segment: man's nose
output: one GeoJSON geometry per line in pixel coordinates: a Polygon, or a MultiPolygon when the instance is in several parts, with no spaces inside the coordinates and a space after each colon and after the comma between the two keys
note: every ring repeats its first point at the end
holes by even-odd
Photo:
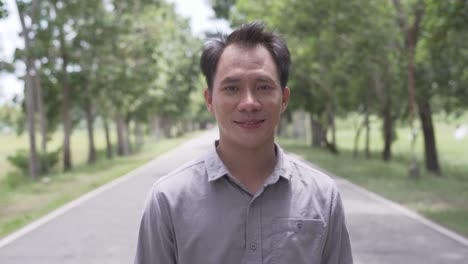
{"type": "Polygon", "coordinates": [[[254,92],[249,89],[245,89],[248,91],[243,92],[238,105],[238,110],[241,111],[245,111],[252,112],[259,111],[261,107],[261,104],[258,99],[254,92]]]}

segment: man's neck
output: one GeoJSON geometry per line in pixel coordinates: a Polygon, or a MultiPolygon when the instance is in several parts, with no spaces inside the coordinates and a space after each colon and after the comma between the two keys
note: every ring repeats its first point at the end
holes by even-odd
{"type": "Polygon", "coordinates": [[[276,161],[276,153],[273,140],[270,145],[269,143],[257,148],[246,148],[236,145],[231,145],[225,142],[220,141],[217,147],[217,151],[221,159],[228,169],[232,176],[239,180],[241,184],[249,190],[253,195],[260,188],[266,179],[273,171],[276,161]]]}

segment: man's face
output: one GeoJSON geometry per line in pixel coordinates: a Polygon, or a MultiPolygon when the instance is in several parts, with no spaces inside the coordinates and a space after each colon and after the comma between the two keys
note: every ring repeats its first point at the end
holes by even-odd
{"type": "Polygon", "coordinates": [[[218,64],[213,84],[212,93],[205,89],[205,100],[209,111],[213,113],[217,120],[220,132],[220,143],[228,145],[249,148],[257,148],[274,142],[275,129],[279,121],[281,113],[286,109],[289,97],[289,88],[281,89],[277,68],[272,57],[266,48],[260,44],[251,48],[247,48],[234,44],[227,47],[222,54],[218,64]]]}

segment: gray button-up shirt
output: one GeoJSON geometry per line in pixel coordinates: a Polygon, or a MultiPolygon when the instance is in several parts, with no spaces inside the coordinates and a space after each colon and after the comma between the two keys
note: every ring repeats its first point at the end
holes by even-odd
{"type": "Polygon", "coordinates": [[[340,195],[333,180],[321,172],[287,155],[276,145],[277,161],[273,172],[256,194],[252,195],[231,175],[220,159],[214,145],[207,155],[180,168],[159,180],[155,183],[147,200],[140,227],[135,264],[263,264],[319,264],[352,263],[351,248],[340,195]]]}

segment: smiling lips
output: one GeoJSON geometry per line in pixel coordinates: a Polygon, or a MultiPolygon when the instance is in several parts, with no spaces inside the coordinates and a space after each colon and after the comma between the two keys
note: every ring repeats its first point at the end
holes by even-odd
{"type": "Polygon", "coordinates": [[[264,119],[252,119],[248,120],[234,121],[234,123],[235,123],[241,127],[247,129],[254,129],[260,127],[260,125],[266,120],[264,119]]]}

